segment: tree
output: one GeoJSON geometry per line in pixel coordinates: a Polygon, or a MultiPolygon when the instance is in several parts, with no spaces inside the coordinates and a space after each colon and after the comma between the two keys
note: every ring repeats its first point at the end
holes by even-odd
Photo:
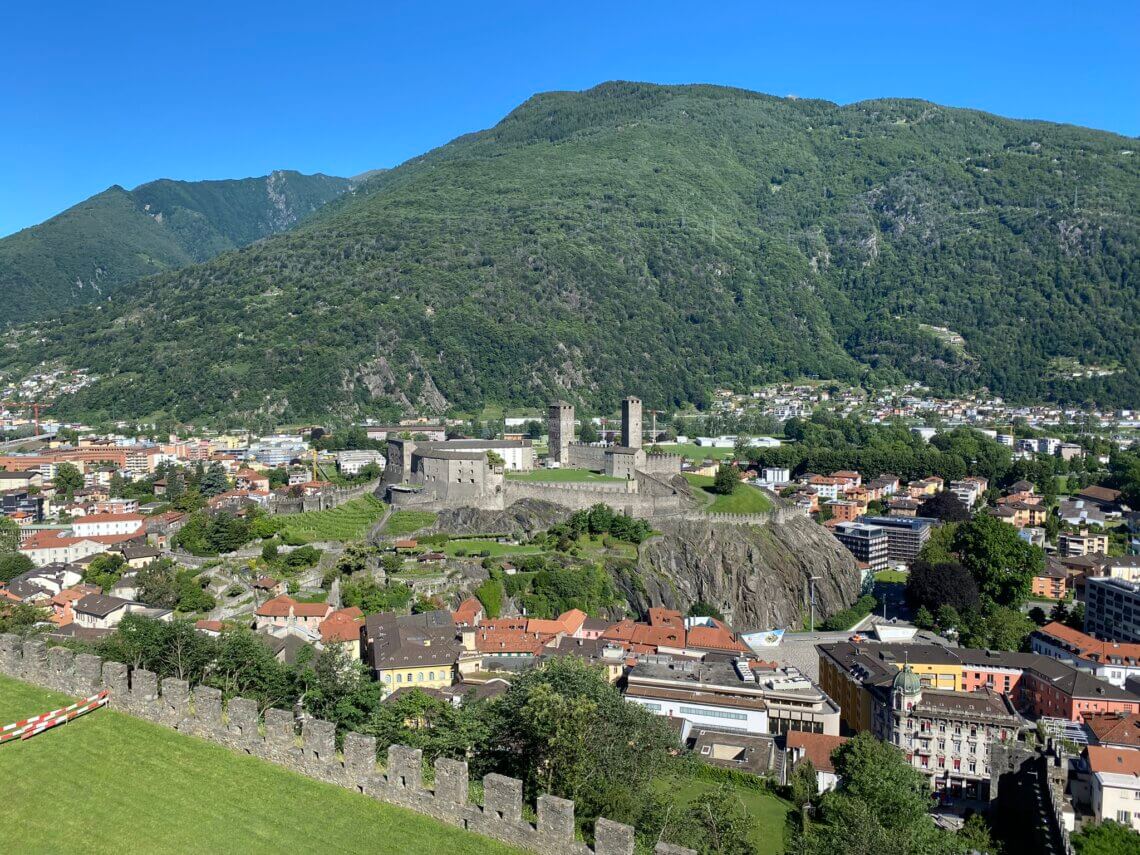
{"type": "Polygon", "coordinates": [[[35,565],[31,558],[21,553],[12,553],[0,556],[0,582],[8,582],[17,576],[30,570],[34,569],[35,565]]]}
{"type": "Polygon", "coordinates": [[[205,682],[221,690],[226,699],[241,696],[257,701],[261,712],[270,707],[289,703],[296,695],[295,674],[287,665],[277,662],[268,648],[247,628],[224,629],[219,641],[218,654],[205,682]]]}
{"type": "Polygon", "coordinates": [[[50,618],[48,611],[29,603],[0,603],[0,633],[11,633],[19,635],[27,635],[35,631],[37,625],[47,623],[50,618]]]}
{"type": "Polygon", "coordinates": [[[983,853],[983,855],[1000,855],[1001,847],[994,842],[991,831],[984,818],[979,813],[969,816],[963,826],[957,833],[958,843],[962,850],[968,853],[973,852],[983,853]]]}
{"type": "Polygon", "coordinates": [[[906,598],[911,607],[925,606],[936,613],[942,606],[951,606],[959,612],[976,607],[979,601],[978,588],[972,575],[958,561],[950,561],[933,566],[926,561],[920,559],[915,563],[907,577],[906,598]]]}
{"type": "Polygon", "coordinates": [[[591,419],[583,417],[581,425],[578,432],[580,441],[584,443],[593,443],[599,441],[599,434],[597,429],[591,419]]]}
{"type": "Polygon", "coordinates": [[[57,492],[65,496],[68,501],[72,500],[76,491],[82,489],[84,482],[83,476],[77,467],[72,463],[65,461],[58,464],[53,481],[57,492]]]}
{"type": "Polygon", "coordinates": [[[818,776],[814,766],[809,760],[804,760],[794,767],[791,779],[792,802],[794,808],[799,809],[804,805],[814,801],[818,794],[818,776]]]}
{"type": "Polygon", "coordinates": [[[502,456],[496,452],[490,450],[486,452],[487,463],[491,468],[500,469],[505,466],[505,462],[502,456]]]}
{"type": "Polygon", "coordinates": [[[83,577],[84,582],[97,586],[106,594],[121,577],[127,564],[121,553],[103,553],[93,557],[84,572],[83,577]]]}
{"type": "Polygon", "coordinates": [[[1020,538],[1015,528],[985,513],[980,513],[969,522],[960,525],[953,541],[962,563],[973,576],[982,595],[1001,606],[1019,606],[1029,594],[1033,577],[1043,571],[1045,562],[1044,552],[1020,538]]]}
{"type": "Polygon", "coordinates": [[[1087,823],[1082,826],[1081,831],[1071,837],[1071,842],[1078,855],[1140,855],[1140,837],[1131,829],[1110,819],[1100,823],[1087,823]]]}
{"type": "Polygon", "coordinates": [[[559,657],[541,667],[523,673],[490,708],[488,749],[477,756],[476,763],[522,779],[528,793],[547,792],[576,801],[579,816],[589,819],[602,815],[628,822],[639,816],[652,779],[661,771],[677,741],[663,721],[639,706],[625,702],[619,690],[606,680],[602,670],[577,657],[559,657]]]}
{"type": "Polygon", "coordinates": [[[1042,626],[1046,623],[1048,619],[1044,610],[1039,606],[1035,606],[1029,610],[1028,615],[1029,620],[1030,620],[1038,626],[1042,626]]]}
{"type": "Polygon", "coordinates": [[[945,853],[965,851],[951,834],[935,826],[928,810],[930,789],[926,777],[911,766],[899,749],[876,739],[865,731],[836,749],[831,758],[841,782],[838,789],[823,795],[817,820],[800,831],[790,850],[809,855],[861,855],[865,853],[945,853]]]}
{"type": "Polygon", "coordinates": [[[687,612],[687,616],[694,617],[708,616],[719,620],[723,620],[723,614],[713,605],[702,600],[696,600],[689,608],[687,612]]]}
{"type": "Polygon", "coordinates": [[[139,571],[136,580],[139,599],[150,606],[173,609],[178,605],[181,588],[174,571],[172,562],[167,560],[153,562],[139,571]]]}
{"type": "Polygon", "coordinates": [[[384,572],[389,575],[401,572],[404,565],[404,560],[398,553],[385,553],[380,560],[380,565],[384,572]]]}
{"type": "Polygon", "coordinates": [[[730,495],[736,490],[740,483],[739,474],[739,469],[733,465],[725,463],[721,463],[714,476],[713,491],[722,495],[730,495]]]}
{"type": "Polygon", "coordinates": [[[6,517],[0,517],[0,556],[16,552],[19,545],[19,527],[13,520],[6,517]]]}
{"type": "Polygon", "coordinates": [[[946,522],[962,522],[970,519],[971,514],[966,505],[952,492],[948,490],[943,490],[920,504],[917,510],[918,516],[933,518],[946,522]]]}
{"type": "Polygon", "coordinates": [[[926,606],[922,604],[915,612],[913,618],[914,624],[921,629],[930,630],[935,626],[935,618],[926,606]]]}
{"type": "Polygon", "coordinates": [[[707,791],[695,798],[675,820],[666,824],[661,835],[673,843],[688,847],[703,855],[755,855],[757,850],[754,840],[758,821],[749,813],[736,789],[728,784],[723,784],[715,789],[707,791]]]}
{"type": "Polygon", "coordinates": [[[203,473],[198,482],[198,491],[203,497],[210,498],[229,490],[229,481],[224,467],[218,462],[213,462],[203,473]]]}

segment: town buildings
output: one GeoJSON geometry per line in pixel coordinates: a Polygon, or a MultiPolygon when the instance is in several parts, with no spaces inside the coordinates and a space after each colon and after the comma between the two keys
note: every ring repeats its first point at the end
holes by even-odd
{"type": "Polygon", "coordinates": [[[1140,643],[1140,582],[1129,581],[1123,578],[1087,578],[1085,588],[1085,629],[1088,633],[1107,640],[1140,643]]]}
{"type": "Polygon", "coordinates": [[[1033,633],[1030,638],[1032,652],[1070,663],[1075,667],[1091,672],[1099,678],[1115,686],[1124,687],[1129,677],[1140,676],[1140,644],[1102,641],[1058,622],[1052,622],[1033,633]]]}
{"type": "Polygon", "coordinates": [[[463,648],[457,640],[456,626],[449,611],[432,611],[416,615],[400,616],[388,612],[371,615],[365,619],[361,636],[363,658],[373,677],[391,690],[409,686],[438,689],[453,685],[463,648]]]}
{"type": "Polygon", "coordinates": [[[906,664],[892,679],[889,692],[878,691],[873,733],[879,738],[901,749],[914,767],[930,777],[932,789],[970,798],[987,797],[990,775],[989,752],[992,742],[1015,739],[1023,723],[1007,697],[988,688],[970,692],[924,688],[922,679],[906,664]]]}
{"type": "Polygon", "coordinates": [[[834,528],[834,535],[852,554],[856,560],[867,564],[873,572],[889,566],[889,540],[887,532],[883,527],[863,522],[840,522],[834,528]]]}
{"type": "Polygon", "coordinates": [[[905,518],[890,516],[862,516],[859,521],[866,524],[881,527],[887,536],[888,556],[889,563],[900,563],[910,565],[916,559],[918,554],[929,539],[932,527],[938,521],[921,517],[905,518]]]}

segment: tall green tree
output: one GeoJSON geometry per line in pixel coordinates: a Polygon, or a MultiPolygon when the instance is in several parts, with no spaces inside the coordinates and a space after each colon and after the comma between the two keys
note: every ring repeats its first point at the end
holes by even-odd
{"type": "Polygon", "coordinates": [[[58,464],[53,481],[57,492],[66,497],[68,501],[73,499],[76,491],[82,489],[84,482],[83,475],[74,464],[65,461],[58,464]]]}
{"type": "Polygon", "coordinates": [[[1033,577],[1044,570],[1045,558],[1043,550],[1019,538],[1017,529],[988,514],[979,513],[970,522],[961,524],[956,532],[953,544],[961,562],[973,576],[982,595],[1000,606],[1019,606],[1030,594],[1033,577]]]}

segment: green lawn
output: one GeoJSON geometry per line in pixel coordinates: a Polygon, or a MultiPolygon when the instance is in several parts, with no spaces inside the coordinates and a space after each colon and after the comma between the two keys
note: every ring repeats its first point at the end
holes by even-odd
{"type": "Polygon", "coordinates": [[[507,472],[506,477],[511,480],[538,482],[573,482],[592,481],[615,482],[623,480],[587,470],[566,468],[552,469],[543,468],[527,472],[507,472]]]}
{"type": "Polygon", "coordinates": [[[691,443],[686,444],[663,444],[656,446],[664,453],[681,455],[691,460],[702,461],[706,459],[721,460],[734,457],[734,448],[715,448],[695,445],[691,443]]]}
{"type": "Polygon", "coordinates": [[[746,514],[766,512],[772,509],[772,501],[759,489],[747,484],[740,484],[732,494],[724,495],[715,493],[712,488],[714,480],[711,476],[703,476],[690,473],[683,475],[691,485],[698,488],[711,498],[711,503],[704,509],[711,513],[746,514]]]}
{"type": "MultiPolygon", "coordinates": [[[[9,853],[103,852],[190,853],[275,853],[318,845],[322,851],[363,853],[447,852],[451,855],[511,852],[505,846],[337,787],[317,782],[259,760],[104,708],[30,740],[0,745],[0,779],[3,783],[4,805],[0,850],[9,853]]],[[[6,723],[59,706],[70,699],[0,676],[0,721],[6,723]]]]}
{"type": "Polygon", "coordinates": [[[310,542],[319,541],[348,541],[364,539],[373,524],[383,516],[385,505],[373,495],[364,495],[334,509],[282,516],[284,534],[310,542]]]}
{"type": "Polygon", "coordinates": [[[497,557],[510,555],[536,554],[543,551],[540,547],[533,545],[516,545],[501,543],[486,539],[457,539],[447,542],[443,547],[443,551],[450,556],[455,556],[458,550],[465,550],[469,556],[478,554],[484,551],[490,552],[490,557],[497,557]]]}
{"type": "MultiPolygon", "coordinates": [[[[792,804],[768,792],[735,786],[736,792],[743,802],[748,814],[756,819],[757,827],[754,839],[757,855],[782,855],[785,848],[785,818],[792,804]]],[[[654,780],[652,787],[659,796],[669,799],[680,809],[703,793],[718,788],[719,784],[692,778],[682,778],[670,776],[654,780]]]]}
{"type": "Polygon", "coordinates": [[[434,524],[437,518],[436,514],[429,512],[401,510],[393,513],[389,518],[384,528],[384,534],[398,537],[410,534],[434,524]]]}
{"type": "Polygon", "coordinates": [[[899,583],[904,585],[908,579],[908,573],[895,570],[883,570],[875,573],[874,578],[876,582],[891,584],[899,583]]]}

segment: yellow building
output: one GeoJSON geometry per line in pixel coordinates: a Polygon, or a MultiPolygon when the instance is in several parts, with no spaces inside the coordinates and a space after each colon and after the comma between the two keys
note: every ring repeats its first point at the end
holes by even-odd
{"type": "Polygon", "coordinates": [[[924,688],[962,691],[962,664],[955,656],[939,645],[906,645],[902,647],[889,644],[840,642],[817,645],[820,686],[841,708],[841,723],[846,732],[855,733],[873,730],[874,700],[873,693],[876,689],[889,690],[897,673],[908,663],[924,688]]]}
{"type": "Polygon", "coordinates": [[[458,639],[456,627],[450,612],[433,611],[417,615],[397,616],[392,613],[380,613],[366,618],[362,652],[373,677],[391,691],[404,687],[445,688],[455,683],[457,664],[463,649],[458,639]]]}

